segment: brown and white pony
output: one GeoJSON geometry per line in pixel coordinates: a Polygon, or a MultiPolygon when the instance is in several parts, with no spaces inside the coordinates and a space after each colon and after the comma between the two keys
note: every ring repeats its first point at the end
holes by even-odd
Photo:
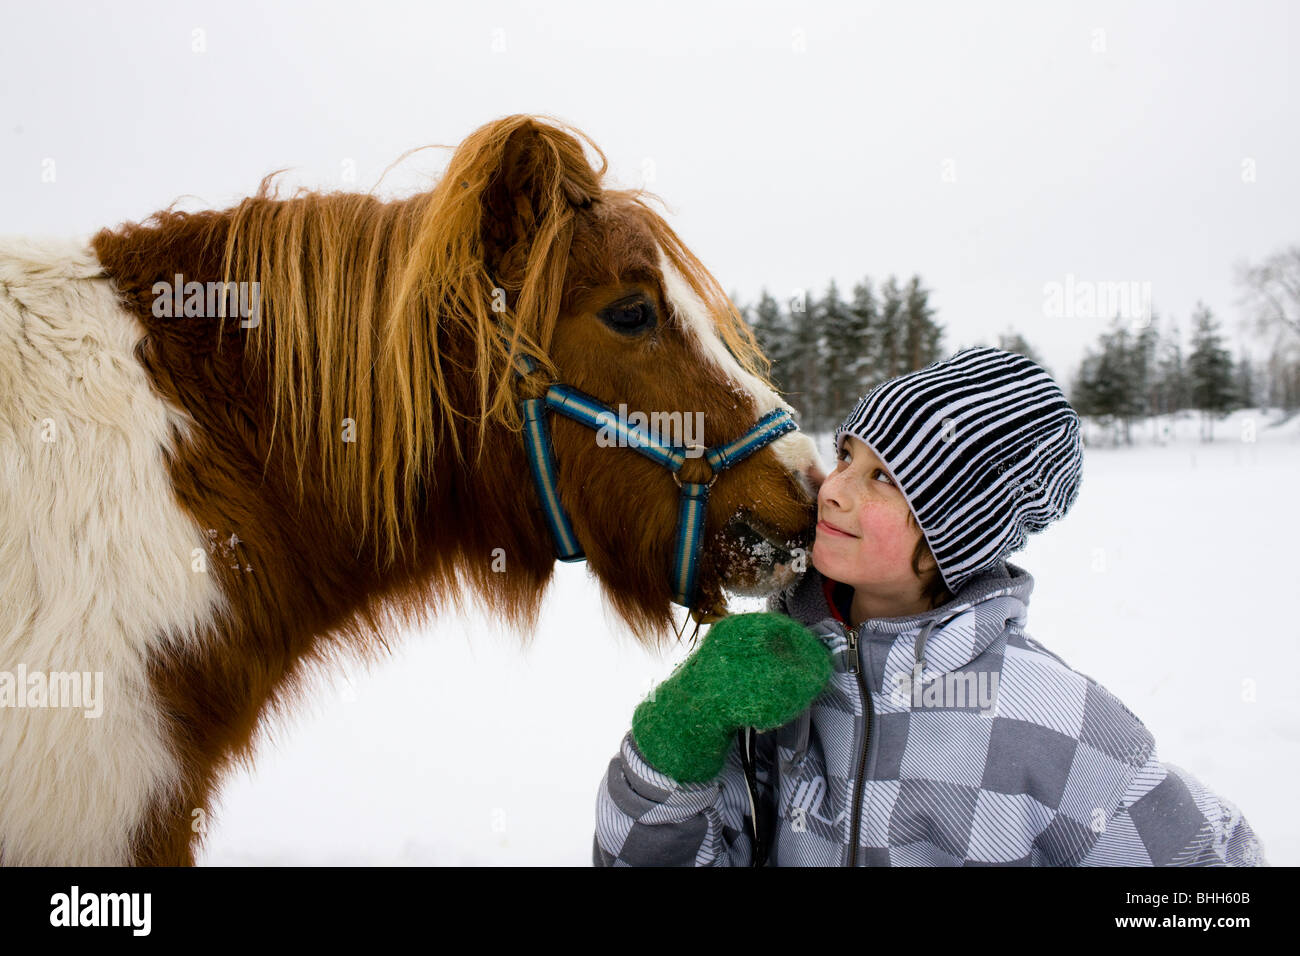
{"type": "MultiPolygon", "coordinates": [[[[545,374],[628,410],[703,412],[706,445],[733,439],[782,402],[751,333],[712,277],[638,191],[603,189],[606,158],[585,135],[547,117],[518,116],[489,123],[465,139],[432,190],[401,200],[303,190],[284,200],[267,187],[227,211],[163,212],[76,243],[5,240],[0,243],[0,858],[4,864],[192,864],[206,809],[231,761],[250,759],[253,734],[267,713],[293,703],[311,670],[342,650],[378,655],[394,632],[471,595],[525,634],[534,623],[556,558],[521,442],[515,357],[529,355],[545,374]],[[99,716],[53,699],[59,674],[103,675],[99,716]],[[231,311],[189,294],[189,283],[249,283],[257,314],[231,311]],[[601,159],[594,171],[581,141],[601,159]]],[[[673,623],[669,572],[679,496],[672,475],[631,448],[601,447],[586,427],[551,416],[560,496],[607,599],[643,643],[658,641],[673,623]]],[[[787,551],[808,541],[820,471],[811,440],[793,431],[719,476],[710,500],[695,619],[722,613],[728,591],[761,590],[786,583],[755,532],[787,551]]]]}

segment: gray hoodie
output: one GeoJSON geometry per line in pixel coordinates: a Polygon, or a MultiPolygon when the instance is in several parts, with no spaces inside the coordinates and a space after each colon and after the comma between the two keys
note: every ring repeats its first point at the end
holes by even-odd
{"type": "MultiPolygon", "coordinates": [[[[1159,762],[1149,730],[1118,699],[1024,633],[1032,576],[1004,561],[969,581],[949,603],[919,615],[846,624],[851,591],[810,569],[788,589],[769,598],[768,610],[790,615],[818,634],[831,652],[835,668],[826,689],[799,718],[755,739],[758,808],[771,866],[1213,866],[1266,865],[1261,845],[1239,810],[1175,765],[1159,762]]],[[[752,811],[737,743],[717,779],[685,785],[657,772],[642,756],[627,733],[597,792],[594,865],[752,865],[752,811]]]]}

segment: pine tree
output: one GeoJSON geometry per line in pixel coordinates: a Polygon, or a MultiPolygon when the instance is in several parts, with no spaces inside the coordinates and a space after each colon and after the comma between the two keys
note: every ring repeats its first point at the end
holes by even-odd
{"type": "Polygon", "coordinates": [[[779,303],[764,288],[761,292],[759,301],[752,311],[746,308],[746,314],[759,345],[772,362],[770,377],[777,389],[783,393],[788,390],[788,378],[793,350],[793,336],[788,316],[783,313],[779,303]]]}
{"type": "Polygon", "coordinates": [[[1114,391],[1116,379],[1113,375],[1108,375],[1107,356],[1104,349],[1096,350],[1089,348],[1084,354],[1070,394],[1070,401],[1079,415],[1098,419],[1107,425],[1116,422],[1114,411],[1118,404],[1114,391]]]}
{"type": "Polygon", "coordinates": [[[1012,329],[1008,329],[1005,333],[999,334],[998,345],[1000,349],[1021,355],[1036,363],[1051,375],[1050,369],[1035,350],[1020,333],[1012,329]]]}
{"type": "Polygon", "coordinates": [[[882,285],[878,296],[869,277],[855,285],[851,300],[845,301],[832,279],[822,300],[798,290],[783,304],[763,289],[757,306],[741,309],[761,347],[772,362],[771,379],[796,411],[802,428],[810,432],[823,431],[839,423],[859,398],[878,383],[942,359],[943,328],[937,322],[919,277],[914,275],[904,290],[893,275],[882,285]]]}
{"type": "Polygon", "coordinates": [[[1158,415],[1172,415],[1187,407],[1189,400],[1187,377],[1182,351],[1180,330],[1176,323],[1171,323],[1169,329],[1161,338],[1156,363],[1156,392],[1151,413],[1158,415]]]}
{"type": "Polygon", "coordinates": [[[853,365],[854,389],[861,396],[881,380],[875,364],[877,351],[876,343],[880,322],[878,302],[869,277],[865,277],[861,282],[855,284],[849,310],[852,317],[852,328],[850,338],[856,359],[853,365]]]}
{"type": "Polygon", "coordinates": [[[1235,397],[1238,408],[1245,409],[1256,407],[1257,394],[1256,379],[1253,363],[1248,355],[1242,354],[1237,364],[1235,372],[1235,397]]]}
{"type": "Polygon", "coordinates": [[[1159,336],[1157,324],[1158,318],[1153,311],[1150,321],[1133,337],[1131,359],[1131,373],[1136,395],[1133,410],[1134,416],[1145,416],[1154,414],[1155,404],[1158,398],[1159,384],[1158,372],[1159,336]]]}
{"type": "Polygon", "coordinates": [[[815,295],[801,290],[791,297],[789,304],[790,311],[791,345],[789,383],[789,400],[800,413],[800,427],[812,433],[824,429],[821,412],[824,405],[822,397],[823,341],[820,323],[820,310],[815,295]]]}
{"type": "Polygon", "coordinates": [[[1121,439],[1131,445],[1131,421],[1146,412],[1148,404],[1146,391],[1149,374],[1152,340],[1149,328],[1135,337],[1131,333],[1124,321],[1117,318],[1109,331],[1100,335],[1097,350],[1089,349],[1086,353],[1072,391],[1071,402],[1079,414],[1098,417],[1114,427],[1116,444],[1121,439]]]}
{"type": "Polygon", "coordinates": [[[879,311],[878,333],[874,338],[874,365],[877,378],[882,381],[896,377],[906,371],[904,353],[905,323],[904,298],[898,287],[896,278],[892,275],[882,284],[879,311]]]}
{"type": "Polygon", "coordinates": [[[1222,347],[1219,326],[1211,311],[1200,302],[1193,316],[1194,329],[1192,341],[1192,351],[1188,359],[1191,405],[1202,413],[1201,439],[1213,441],[1213,426],[1215,419],[1221,418],[1233,409],[1236,400],[1233,379],[1233,363],[1230,353],[1222,347]]]}
{"type": "Polygon", "coordinates": [[[1152,424],[1159,442],[1172,436],[1172,428],[1169,422],[1161,424],[1158,420],[1161,416],[1170,417],[1186,407],[1188,402],[1186,376],[1182,352],[1180,332],[1176,323],[1171,322],[1164,334],[1159,335],[1155,343],[1150,387],[1148,393],[1148,413],[1153,416],[1152,424]]]}
{"type": "Polygon", "coordinates": [[[826,350],[823,369],[821,418],[825,421],[839,422],[851,409],[858,397],[858,370],[865,348],[865,336],[860,333],[858,321],[850,305],[840,298],[836,282],[832,280],[820,305],[821,320],[826,350]]]}
{"type": "Polygon", "coordinates": [[[910,280],[904,294],[903,314],[904,318],[904,352],[907,365],[906,372],[923,368],[942,358],[941,351],[944,329],[934,321],[934,311],[928,304],[929,291],[923,288],[919,276],[914,274],[910,280]]]}

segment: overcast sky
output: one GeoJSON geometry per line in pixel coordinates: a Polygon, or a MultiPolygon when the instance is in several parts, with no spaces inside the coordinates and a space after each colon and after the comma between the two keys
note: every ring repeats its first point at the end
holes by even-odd
{"type": "MultiPolygon", "coordinates": [[[[0,233],[88,235],[100,226],[142,217],[184,195],[187,207],[230,205],[273,169],[292,167],[290,182],[366,190],[404,150],[430,143],[454,144],[482,123],[512,112],[552,113],[588,132],[608,155],[616,186],[648,184],[670,204],[669,220],[725,287],[751,302],[764,286],[780,297],[836,279],[846,293],[860,277],[918,273],[929,287],[951,351],[1015,326],[1064,379],[1107,321],[1099,315],[1050,315],[1044,287],[1068,281],[1149,283],[1155,309],[1183,325],[1200,298],[1232,325],[1240,316],[1232,267],[1300,240],[1300,130],[1293,59],[1300,48],[1300,12],[1286,2],[1180,3],[671,3],[203,3],[7,4],[0,46],[0,233]]],[[[426,150],[389,175],[383,187],[394,194],[418,189],[445,164],[446,153],[426,150]]]]}

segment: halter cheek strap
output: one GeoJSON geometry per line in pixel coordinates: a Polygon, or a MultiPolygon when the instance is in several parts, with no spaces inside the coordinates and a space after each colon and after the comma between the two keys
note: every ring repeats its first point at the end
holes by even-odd
{"type": "MultiPolygon", "coordinates": [[[[671,582],[675,603],[690,608],[696,593],[696,575],[703,541],[709,491],[721,471],[733,466],[797,426],[787,409],[773,409],[743,435],[728,443],[710,448],[670,445],[659,441],[646,430],[623,421],[607,405],[571,386],[554,382],[541,397],[521,399],[526,452],[540,502],[555,543],[557,558],[568,563],[586,559],[559,498],[554,451],[547,418],[549,412],[560,414],[594,430],[613,429],[620,441],[669,470],[681,491],[671,582]],[[693,480],[684,480],[681,473],[688,460],[701,462],[689,468],[693,480]]],[[[527,356],[520,356],[517,374],[520,378],[536,371],[536,363],[527,356]]]]}

